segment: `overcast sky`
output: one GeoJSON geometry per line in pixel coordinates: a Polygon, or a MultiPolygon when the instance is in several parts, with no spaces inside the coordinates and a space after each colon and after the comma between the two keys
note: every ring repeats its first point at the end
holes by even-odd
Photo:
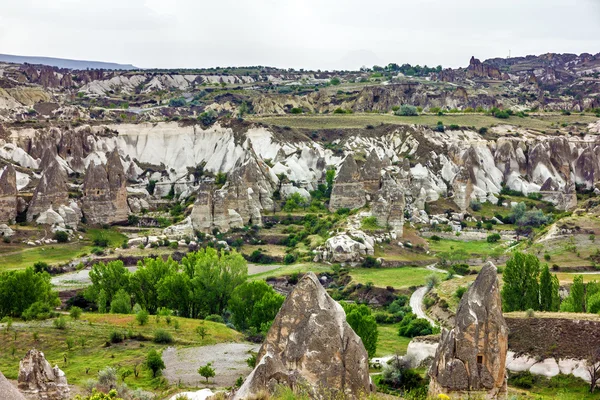
{"type": "Polygon", "coordinates": [[[0,0],[0,53],[129,63],[141,67],[200,67],[256,65],[319,69],[343,68],[350,69],[392,62],[451,67],[467,66],[471,54],[481,59],[507,56],[510,50],[513,56],[551,52],[600,53],[600,0],[307,0],[0,0]]]}

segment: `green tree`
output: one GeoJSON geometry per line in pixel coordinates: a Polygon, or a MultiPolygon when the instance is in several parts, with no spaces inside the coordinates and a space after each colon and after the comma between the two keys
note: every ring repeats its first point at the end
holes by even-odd
{"type": "Polygon", "coordinates": [[[538,276],[540,272],[539,260],[533,255],[516,252],[508,259],[503,275],[504,284],[502,291],[503,310],[506,312],[515,311],[523,311],[528,309],[539,310],[540,308],[538,276]]]}
{"type": "Polygon", "coordinates": [[[378,333],[376,320],[372,314],[370,308],[365,305],[359,305],[348,303],[343,303],[342,305],[346,312],[346,319],[348,323],[354,331],[361,339],[368,353],[369,357],[373,357],[376,353],[378,333]]]}
{"type": "Polygon", "coordinates": [[[130,314],[132,310],[131,301],[131,297],[125,290],[121,289],[115,294],[110,304],[110,313],[126,314],[130,314]]]}
{"type": "Polygon", "coordinates": [[[552,306],[551,310],[554,311],[559,311],[561,303],[560,293],[559,295],[560,286],[558,278],[556,275],[552,275],[552,306]]]}
{"type": "Polygon", "coordinates": [[[270,324],[277,314],[284,300],[284,297],[275,292],[273,288],[265,282],[261,280],[246,282],[239,286],[233,291],[229,304],[229,309],[232,314],[232,320],[237,329],[242,330],[246,330],[253,327],[260,331],[262,327],[270,324]]]}
{"type": "Polygon", "coordinates": [[[208,382],[208,379],[215,376],[215,370],[216,369],[212,368],[212,363],[207,363],[206,365],[202,366],[198,369],[198,373],[207,380],[205,381],[208,382]]]}
{"type": "Polygon", "coordinates": [[[151,370],[153,374],[154,379],[162,370],[166,368],[161,356],[155,349],[151,349],[147,356],[146,363],[147,367],[151,370]]]}
{"type": "Polygon", "coordinates": [[[569,296],[573,308],[573,312],[580,313],[585,311],[585,287],[583,281],[583,275],[578,275],[574,277],[573,284],[571,287],[569,296]]]}
{"type": "Polygon", "coordinates": [[[140,326],[146,325],[148,323],[149,315],[148,311],[141,309],[143,310],[139,310],[136,314],[136,320],[140,326]]]}
{"type": "Polygon", "coordinates": [[[50,281],[50,275],[46,272],[36,273],[32,267],[19,271],[9,271],[0,273],[0,319],[5,316],[20,317],[22,313],[35,303],[45,304],[51,307],[60,305],[57,292],[53,291],[50,281]]]}
{"type": "Polygon", "coordinates": [[[549,269],[546,264],[542,269],[540,276],[540,311],[552,311],[553,294],[552,292],[554,288],[551,275],[549,269]]]}
{"type": "Polygon", "coordinates": [[[147,258],[138,263],[138,268],[130,278],[129,288],[135,302],[152,314],[154,314],[159,307],[163,305],[159,301],[159,283],[167,277],[175,274],[178,268],[178,264],[170,258],[166,262],[160,257],[154,258],[147,258]]]}
{"type": "Polygon", "coordinates": [[[129,287],[130,272],[124,266],[122,261],[118,260],[105,263],[98,263],[94,265],[90,271],[89,276],[92,283],[86,291],[85,295],[88,300],[96,302],[100,310],[107,310],[117,292],[122,289],[127,291],[129,287]],[[101,297],[101,291],[105,292],[101,297]]]}

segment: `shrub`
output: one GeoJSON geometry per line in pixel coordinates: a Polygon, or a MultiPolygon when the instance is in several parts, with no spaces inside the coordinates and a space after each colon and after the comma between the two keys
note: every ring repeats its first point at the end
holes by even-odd
{"type": "Polygon", "coordinates": [[[153,341],[154,343],[163,344],[169,344],[173,342],[173,338],[171,334],[167,331],[163,329],[157,329],[154,333],[153,341]]]}
{"type": "Polygon", "coordinates": [[[215,314],[211,314],[206,317],[205,320],[208,321],[219,323],[224,323],[224,318],[223,320],[222,316],[215,314]]]}
{"type": "Polygon", "coordinates": [[[430,323],[426,320],[421,318],[416,318],[415,314],[409,313],[403,319],[400,323],[399,330],[399,335],[405,337],[411,338],[417,336],[422,336],[429,335],[433,333],[433,328],[430,323]]]}
{"type": "Polygon", "coordinates": [[[52,311],[50,305],[44,302],[35,302],[23,312],[21,316],[25,321],[32,320],[42,320],[50,318],[56,315],[56,313],[52,311]]]}
{"type": "Polygon", "coordinates": [[[532,310],[531,308],[526,310],[526,314],[527,318],[531,318],[535,317],[535,313],[533,309],[532,310]]]}
{"type": "Polygon", "coordinates": [[[454,294],[454,296],[458,298],[458,299],[462,299],[463,295],[465,294],[468,289],[469,288],[461,286],[457,288],[454,294]]]}
{"type": "Polygon", "coordinates": [[[482,207],[482,206],[480,202],[476,200],[472,200],[470,203],[470,206],[473,211],[480,211],[482,207]]]}
{"type": "Polygon", "coordinates": [[[429,238],[433,241],[439,242],[441,239],[442,238],[437,235],[433,235],[429,238]]]}
{"type": "Polygon", "coordinates": [[[394,357],[384,368],[380,382],[380,383],[395,389],[401,389],[405,391],[409,391],[412,389],[416,389],[425,385],[425,381],[417,371],[409,368],[409,362],[399,357],[394,357]]]}
{"type": "Polygon", "coordinates": [[[110,312],[113,313],[126,314],[130,314],[132,309],[131,302],[131,297],[124,289],[120,289],[115,295],[112,300],[110,304],[110,312]]]}
{"type": "Polygon", "coordinates": [[[64,243],[68,242],[69,237],[66,231],[56,231],[54,235],[54,239],[58,242],[60,243],[64,243]]]}
{"type": "Polygon", "coordinates": [[[113,330],[110,332],[109,339],[111,343],[120,343],[124,341],[125,336],[123,332],[118,330],[113,330]]]}
{"type": "Polygon", "coordinates": [[[377,268],[381,266],[380,262],[374,257],[372,256],[366,256],[366,257],[363,262],[362,265],[363,268],[377,268]]]}
{"type": "Polygon", "coordinates": [[[404,116],[418,116],[417,108],[415,106],[409,105],[401,105],[398,111],[395,111],[395,115],[404,116]]]}
{"type": "Polygon", "coordinates": [[[142,326],[147,324],[149,318],[149,314],[148,311],[141,309],[143,310],[139,310],[136,314],[136,320],[138,323],[138,324],[142,326]]]}
{"type": "Polygon", "coordinates": [[[478,130],[479,134],[483,135],[487,134],[488,130],[488,128],[484,127],[482,127],[478,130]]]}
{"type": "Polygon", "coordinates": [[[50,269],[49,265],[45,262],[41,261],[37,261],[33,266],[35,273],[49,272],[51,270],[50,269]]]}
{"type": "Polygon", "coordinates": [[[500,234],[496,233],[494,233],[487,236],[487,242],[490,243],[494,243],[498,242],[501,238],[500,234]]]}
{"type": "Polygon", "coordinates": [[[429,275],[426,278],[426,286],[430,289],[431,289],[436,286],[440,283],[440,278],[436,273],[429,275]]]}
{"type": "Polygon", "coordinates": [[[67,321],[65,317],[64,316],[60,316],[53,321],[53,324],[54,328],[61,330],[63,330],[67,329],[67,321]]]}
{"type": "Polygon", "coordinates": [[[502,119],[507,119],[511,116],[510,115],[507,111],[501,110],[502,111],[498,111],[493,115],[497,118],[502,119]]]}
{"type": "Polygon", "coordinates": [[[80,307],[74,306],[70,308],[70,316],[73,320],[77,320],[81,317],[82,311],[82,310],[80,307]]]}
{"type": "Polygon", "coordinates": [[[330,80],[330,84],[336,86],[340,84],[341,82],[339,78],[335,77],[330,80]]]}
{"type": "Polygon", "coordinates": [[[509,385],[524,389],[529,389],[533,387],[535,379],[533,375],[529,371],[525,371],[509,376],[508,381],[509,385]]]}
{"type": "Polygon", "coordinates": [[[151,349],[148,354],[146,361],[146,365],[153,373],[153,377],[156,377],[165,367],[164,361],[163,361],[161,356],[155,349],[151,349]]]}
{"type": "Polygon", "coordinates": [[[284,258],[284,260],[283,260],[285,264],[293,264],[296,260],[296,256],[293,254],[287,254],[284,258]]]}
{"type": "Polygon", "coordinates": [[[460,128],[460,126],[456,124],[451,124],[449,127],[450,130],[459,130],[460,128]]]}
{"type": "Polygon", "coordinates": [[[460,275],[464,276],[469,274],[470,273],[470,269],[468,265],[464,264],[460,263],[462,264],[457,264],[453,265],[450,269],[451,272],[456,275],[460,275]]]}

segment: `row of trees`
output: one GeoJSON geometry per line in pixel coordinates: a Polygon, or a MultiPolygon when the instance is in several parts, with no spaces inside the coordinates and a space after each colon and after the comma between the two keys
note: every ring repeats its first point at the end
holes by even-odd
{"type": "Polygon", "coordinates": [[[278,311],[284,299],[264,282],[247,282],[247,262],[238,252],[220,252],[210,247],[186,255],[179,263],[170,258],[166,261],[159,257],[155,259],[148,258],[139,262],[137,271],[130,273],[119,260],[106,263],[99,263],[93,266],[90,272],[91,285],[86,291],[85,295],[88,300],[96,303],[100,312],[129,313],[132,309],[132,304],[136,304],[136,308],[155,314],[164,308],[172,310],[179,316],[191,318],[204,318],[210,315],[224,315],[228,309],[232,315],[232,321],[239,330],[254,328],[258,331],[266,330],[278,311]]]}
{"type": "Polygon", "coordinates": [[[504,284],[502,290],[502,299],[503,309],[505,312],[516,311],[524,311],[529,309],[543,311],[558,311],[560,307],[559,286],[559,282],[556,275],[551,274],[547,265],[540,267],[540,263],[538,259],[535,255],[516,252],[508,259],[503,274],[504,284]]]}

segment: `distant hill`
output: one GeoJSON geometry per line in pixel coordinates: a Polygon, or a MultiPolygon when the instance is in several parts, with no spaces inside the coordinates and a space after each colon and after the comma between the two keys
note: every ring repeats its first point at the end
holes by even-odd
{"type": "Polygon", "coordinates": [[[83,70],[90,69],[121,70],[129,70],[140,69],[130,64],[122,64],[106,62],[75,60],[56,58],[46,57],[24,56],[0,54],[0,62],[7,62],[21,64],[27,63],[36,65],[39,64],[63,68],[83,70]]]}

